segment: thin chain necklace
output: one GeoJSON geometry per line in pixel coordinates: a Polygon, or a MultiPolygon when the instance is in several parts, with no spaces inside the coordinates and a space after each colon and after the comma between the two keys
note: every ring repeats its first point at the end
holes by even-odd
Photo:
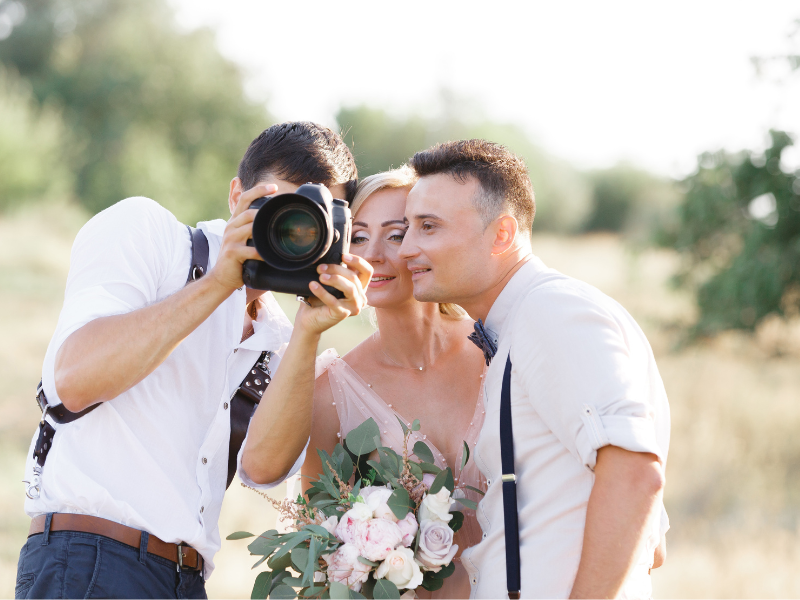
{"type": "MultiPolygon", "coordinates": [[[[413,366],[411,367],[403,365],[399,363],[386,353],[382,346],[380,342],[379,331],[376,331],[372,336],[376,343],[379,347],[384,356],[392,363],[400,368],[421,371],[425,371],[425,366],[421,366],[417,367],[413,366]],[[378,337],[376,340],[376,334],[378,337]]],[[[438,357],[438,353],[437,355],[428,366],[432,365],[438,357]]]]}

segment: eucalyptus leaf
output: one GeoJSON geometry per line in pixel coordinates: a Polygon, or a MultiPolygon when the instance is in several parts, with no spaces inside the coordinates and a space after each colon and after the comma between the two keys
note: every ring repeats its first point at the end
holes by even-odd
{"type": "Polygon", "coordinates": [[[298,595],[299,597],[308,598],[320,598],[322,593],[327,593],[327,584],[315,584],[301,589],[298,595]]]}
{"type": "Polygon", "coordinates": [[[291,564],[296,572],[303,573],[308,561],[309,549],[301,546],[294,548],[291,552],[291,564]]]}
{"type": "Polygon", "coordinates": [[[362,556],[358,556],[357,559],[360,563],[370,566],[375,567],[379,566],[378,562],[371,561],[362,556]]]}
{"type": "Polygon", "coordinates": [[[470,500],[466,498],[458,498],[458,502],[462,504],[465,508],[472,510],[476,510],[478,505],[477,501],[470,500]]]}
{"type": "Polygon", "coordinates": [[[481,495],[485,495],[485,492],[479,489],[469,485],[464,485],[463,487],[477,493],[481,495]]]}
{"type": "Polygon", "coordinates": [[[274,589],[280,583],[287,578],[291,576],[291,574],[285,570],[281,570],[279,571],[273,572],[272,582],[271,585],[270,590],[274,589]]]}
{"type": "Polygon", "coordinates": [[[349,588],[345,585],[339,582],[331,581],[329,584],[329,592],[331,600],[349,600],[350,596],[350,592],[349,588]]]}
{"type": "Polygon", "coordinates": [[[411,426],[411,430],[415,432],[420,430],[420,423],[419,419],[414,419],[411,426]]]}
{"type": "Polygon", "coordinates": [[[381,447],[377,450],[381,459],[380,464],[390,473],[395,477],[400,477],[400,461],[398,456],[392,451],[390,449],[381,447]]]}
{"type": "Polygon", "coordinates": [[[402,428],[404,436],[408,434],[409,430],[409,429],[403,421],[399,416],[396,416],[396,417],[400,424],[402,428]]]}
{"type": "Polygon", "coordinates": [[[428,445],[424,442],[420,440],[415,443],[413,447],[413,453],[424,463],[434,463],[435,460],[433,454],[428,445]]]}
{"type": "Polygon", "coordinates": [[[455,570],[455,562],[451,562],[447,565],[442,567],[439,572],[433,573],[431,572],[432,576],[438,579],[444,579],[452,575],[455,570]]]}
{"type": "Polygon", "coordinates": [[[247,547],[251,554],[257,555],[270,554],[281,544],[279,534],[274,530],[270,530],[257,537],[247,547]]]}
{"type": "Polygon", "coordinates": [[[439,472],[432,483],[429,490],[428,494],[436,494],[444,487],[447,480],[449,473],[452,479],[452,475],[448,466],[448,468],[439,472]]]}
{"type": "Polygon", "coordinates": [[[414,477],[421,481],[424,474],[422,470],[417,462],[409,461],[408,465],[411,472],[414,477]]]}
{"type": "Polygon", "coordinates": [[[408,492],[403,488],[401,487],[394,490],[387,502],[387,505],[398,519],[404,519],[410,510],[413,510],[414,506],[411,501],[408,492]]]}
{"type": "Polygon", "coordinates": [[[376,581],[373,591],[373,598],[378,599],[392,599],[399,600],[400,596],[398,588],[390,581],[386,579],[380,579],[376,581]]]}
{"type": "Polygon", "coordinates": [[[235,532],[227,536],[225,540],[236,540],[243,539],[251,537],[254,537],[254,534],[248,532],[242,531],[238,531],[240,532],[235,532]]]}
{"type": "Polygon", "coordinates": [[[345,440],[345,444],[348,450],[356,456],[359,456],[370,453],[376,449],[377,445],[374,440],[376,436],[380,437],[380,430],[373,418],[369,418],[357,427],[348,433],[345,440]]]}
{"type": "Polygon", "coordinates": [[[353,590],[350,590],[350,598],[353,600],[366,600],[366,597],[360,593],[353,590]]]}
{"type": "Polygon", "coordinates": [[[263,555],[251,568],[251,570],[256,568],[262,564],[268,557],[268,555],[263,555]]]}
{"type": "Polygon", "coordinates": [[[421,585],[422,588],[428,591],[435,591],[440,589],[444,585],[444,580],[439,578],[433,577],[425,577],[421,585]]]}
{"type": "Polygon", "coordinates": [[[252,592],[251,593],[251,600],[265,600],[268,596],[273,575],[271,571],[265,571],[258,574],[255,580],[252,592]]]}
{"type": "Polygon", "coordinates": [[[318,567],[320,551],[320,545],[315,537],[311,537],[306,563],[303,567],[302,574],[303,572],[303,585],[309,586],[313,584],[314,574],[318,567]]]}
{"type": "Polygon", "coordinates": [[[462,457],[461,470],[463,470],[469,460],[470,456],[470,450],[468,445],[466,441],[463,441],[463,452],[462,457]]]}
{"type": "Polygon", "coordinates": [[[291,555],[287,552],[278,556],[277,553],[270,558],[269,557],[268,566],[274,570],[288,569],[291,565],[291,555]]]}
{"type": "Polygon", "coordinates": [[[352,495],[356,497],[358,496],[361,489],[362,484],[362,480],[360,478],[355,484],[351,492],[352,495]]]}
{"type": "Polygon", "coordinates": [[[276,586],[270,593],[270,599],[274,599],[291,600],[297,598],[297,594],[293,588],[282,583],[276,586]]]}
{"type": "Polygon", "coordinates": [[[419,465],[423,473],[427,473],[437,475],[443,470],[434,464],[430,463],[423,462],[419,464],[419,465]]]}
{"type": "Polygon", "coordinates": [[[463,512],[458,511],[451,512],[452,517],[448,523],[453,532],[457,532],[463,524],[464,518],[463,512]]]}
{"type": "Polygon", "coordinates": [[[390,473],[377,461],[369,460],[367,462],[385,482],[391,481],[393,479],[390,473]]]}
{"type": "Polygon", "coordinates": [[[300,531],[298,535],[292,537],[290,541],[286,542],[280,550],[278,550],[271,560],[276,560],[290,552],[291,550],[299,544],[307,540],[311,536],[311,532],[300,531]]]}

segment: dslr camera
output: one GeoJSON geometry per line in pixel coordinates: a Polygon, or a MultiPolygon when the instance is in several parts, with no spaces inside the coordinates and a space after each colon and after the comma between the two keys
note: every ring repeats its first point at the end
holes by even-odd
{"type": "MultiPolygon", "coordinates": [[[[250,288],[293,294],[304,297],[310,297],[309,283],[320,279],[315,267],[320,263],[338,264],[342,262],[342,255],[349,251],[351,232],[351,213],[346,201],[333,198],[329,190],[322,184],[306,183],[294,192],[259,198],[252,202],[250,208],[258,210],[253,222],[252,237],[246,244],[255,247],[263,262],[256,260],[245,260],[243,267],[243,281],[250,288]]],[[[337,298],[344,298],[344,293],[329,286],[323,287],[337,298]]]]}

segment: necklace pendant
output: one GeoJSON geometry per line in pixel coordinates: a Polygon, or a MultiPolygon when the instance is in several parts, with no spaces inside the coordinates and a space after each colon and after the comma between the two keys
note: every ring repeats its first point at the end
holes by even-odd
{"type": "Polygon", "coordinates": [[[423,367],[419,367],[419,370],[422,371],[423,371],[423,367]]]}

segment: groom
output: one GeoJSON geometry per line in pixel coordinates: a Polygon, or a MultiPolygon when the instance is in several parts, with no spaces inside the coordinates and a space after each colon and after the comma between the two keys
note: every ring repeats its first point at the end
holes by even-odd
{"type": "Polygon", "coordinates": [[[649,568],[666,526],[661,503],[669,436],[669,411],[666,395],[648,342],[637,324],[620,305],[594,288],[546,267],[531,251],[530,231],[535,211],[534,193],[524,162],[503,146],[478,139],[441,144],[415,155],[410,162],[420,178],[408,196],[406,215],[408,227],[400,252],[412,273],[415,298],[420,301],[457,303],[485,326],[487,362],[496,353],[485,379],[486,419],[473,455],[489,486],[477,512],[484,539],[463,554],[463,563],[470,575],[473,598],[498,598],[507,588],[503,498],[503,482],[514,478],[501,470],[500,399],[507,357],[511,361],[510,393],[518,507],[522,597],[610,598],[619,596],[644,597],[650,594],[649,568]]]}

